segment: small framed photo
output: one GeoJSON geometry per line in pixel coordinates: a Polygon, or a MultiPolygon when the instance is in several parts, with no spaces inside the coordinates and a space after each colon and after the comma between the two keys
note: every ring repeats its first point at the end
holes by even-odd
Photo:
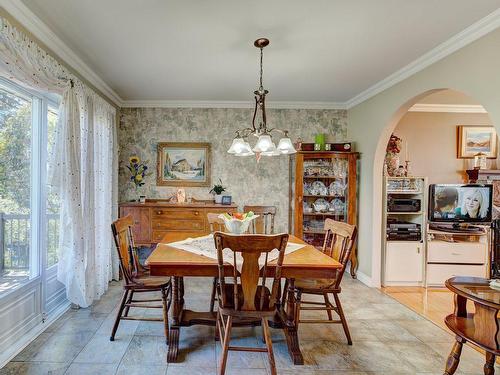
{"type": "Polygon", "coordinates": [[[222,202],[220,202],[224,205],[231,205],[232,201],[232,197],[230,196],[222,196],[222,202]]]}
{"type": "Polygon", "coordinates": [[[470,159],[474,158],[474,156],[480,153],[485,154],[487,158],[492,159],[497,158],[497,136],[494,126],[458,126],[457,129],[458,136],[457,149],[457,158],[470,159]]]}

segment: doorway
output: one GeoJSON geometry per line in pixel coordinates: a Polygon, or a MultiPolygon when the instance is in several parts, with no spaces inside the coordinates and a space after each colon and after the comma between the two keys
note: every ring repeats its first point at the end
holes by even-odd
{"type": "MultiPolygon", "coordinates": [[[[390,131],[382,141],[388,144],[391,134],[398,140],[403,167],[409,176],[421,178],[424,183],[422,196],[415,195],[397,196],[405,198],[398,201],[405,203],[422,201],[422,211],[400,215],[387,214],[387,206],[383,206],[383,237],[386,237],[387,220],[394,220],[399,223],[422,223],[413,226],[421,232],[421,245],[416,248],[423,249],[422,253],[400,266],[408,268],[406,274],[420,273],[420,277],[410,282],[400,282],[388,279],[385,270],[389,261],[387,255],[388,241],[384,238],[381,247],[381,265],[380,269],[383,291],[420,314],[442,326],[444,318],[453,310],[453,302],[451,294],[444,287],[444,280],[454,274],[470,274],[474,276],[487,276],[488,268],[488,249],[486,237],[484,242],[485,255],[469,261],[475,263],[472,268],[465,265],[455,266],[445,259],[435,264],[429,260],[428,242],[433,236],[427,225],[428,186],[432,184],[461,184],[469,182],[466,171],[474,168],[474,158],[463,158],[458,149],[459,126],[476,127],[493,127],[491,119],[481,104],[462,92],[448,89],[441,89],[432,91],[418,97],[391,127],[390,131]],[[422,215],[423,221],[415,220],[417,214],[422,215]],[[415,273],[410,272],[412,267],[416,269],[415,273]]],[[[498,146],[495,157],[487,160],[487,169],[497,169],[498,146]]],[[[384,194],[383,202],[392,197],[384,194]]],[[[385,177],[383,185],[392,178],[385,177]]],[[[399,262],[409,258],[400,257],[399,262]]],[[[380,166],[380,174],[385,168],[380,166]]],[[[381,190],[386,191],[385,184],[381,190]]]]}

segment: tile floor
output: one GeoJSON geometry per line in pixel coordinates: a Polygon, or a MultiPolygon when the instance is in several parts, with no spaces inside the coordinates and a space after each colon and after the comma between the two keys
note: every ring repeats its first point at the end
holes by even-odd
{"type": "MultiPolygon", "coordinates": [[[[210,327],[192,327],[181,330],[180,351],[180,363],[166,365],[166,350],[161,323],[128,321],[121,323],[114,342],[108,341],[122,289],[118,283],[112,283],[108,293],[90,309],[71,310],[58,320],[0,371],[0,375],[7,374],[38,374],[133,375],[137,374],[158,375],[216,375],[220,346],[214,339],[214,329],[210,327]]],[[[340,325],[303,325],[300,329],[301,346],[305,360],[305,366],[294,366],[289,359],[283,333],[273,329],[273,342],[278,373],[285,375],[299,374],[308,375],[316,374],[349,375],[443,374],[444,365],[453,340],[452,335],[376,289],[369,288],[346,275],[341,296],[349,323],[354,344],[348,347],[340,325]]],[[[269,375],[266,353],[250,353],[230,352],[226,374],[251,375],[269,375]]],[[[186,279],[186,305],[205,310],[209,303],[211,279],[186,279]]],[[[465,346],[457,374],[482,374],[483,358],[477,351],[465,346]]],[[[234,341],[242,345],[260,345],[260,328],[234,328],[234,341]]],[[[160,310],[135,309],[137,313],[146,315],[161,314],[160,310]]]]}

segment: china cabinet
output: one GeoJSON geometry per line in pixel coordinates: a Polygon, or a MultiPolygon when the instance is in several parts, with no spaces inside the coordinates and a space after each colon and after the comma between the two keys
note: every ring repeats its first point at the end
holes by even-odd
{"type": "MultiPolygon", "coordinates": [[[[308,243],[319,248],[323,245],[324,235],[324,220],[328,218],[356,225],[357,219],[357,161],[360,154],[353,152],[318,151],[313,152],[305,151],[300,151],[290,158],[290,215],[289,219],[290,231],[296,236],[308,243]]],[[[351,258],[351,275],[355,277],[357,262],[356,248],[354,247],[351,258]]]]}

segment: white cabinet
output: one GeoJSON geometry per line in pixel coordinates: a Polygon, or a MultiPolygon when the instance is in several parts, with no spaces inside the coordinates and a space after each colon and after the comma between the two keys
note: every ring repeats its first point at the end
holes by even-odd
{"type": "Polygon", "coordinates": [[[486,275],[487,269],[485,265],[452,264],[427,264],[426,282],[427,286],[444,286],[446,280],[452,277],[457,276],[462,276],[485,277],[486,275]]]}
{"type": "Polygon", "coordinates": [[[426,201],[426,177],[385,177],[384,182],[383,211],[384,216],[383,265],[382,286],[420,286],[424,284],[425,259],[426,201]]]}
{"type": "Polygon", "coordinates": [[[419,242],[407,242],[387,241],[386,246],[385,285],[389,286],[394,285],[420,285],[423,280],[424,250],[424,245],[419,242]]]}
{"type": "Polygon", "coordinates": [[[466,264],[485,264],[487,260],[486,255],[487,250],[485,244],[481,242],[450,242],[435,240],[428,243],[428,263],[443,263],[466,264]]]}
{"type": "Polygon", "coordinates": [[[426,286],[435,287],[443,287],[446,280],[455,276],[466,276],[483,277],[488,278],[488,268],[489,228],[484,227],[484,232],[480,234],[469,234],[466,232],[448,232],[432,230],[428,230],[426,278],[426,286]]]}

